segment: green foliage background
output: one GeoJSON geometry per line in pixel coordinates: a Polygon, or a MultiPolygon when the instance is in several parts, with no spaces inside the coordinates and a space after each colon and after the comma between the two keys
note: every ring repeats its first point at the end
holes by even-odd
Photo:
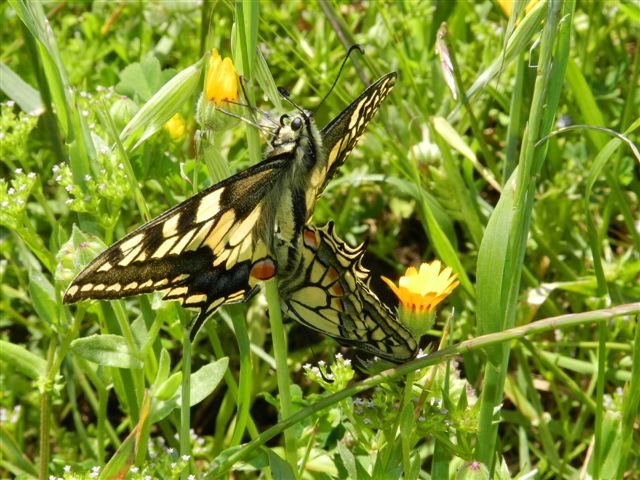
{"type": "Polygon", "coordinates": [[[233,468],[237,477],[312,478],[464,478],[471,473],[506,478],[535,473],[541,478],[575,478],[586,470],[594,478],[629,478],[640,469],[638,316],[640,295],[639,19],[640,11],[633,2],[538,2],[527,14],[518,2],[511,18],[494,2],[283,3],[167,2],[2,3],[0,239],[1,304],[0,476],[81,477],[126,475],[130,478],[221,475],[233,468]],[[438,314],[449,334],[432,333],[449,350],[381,376],[352,378],[353,368],[335,355],[337,344],[287,324],[293,422],[285,422],[274,373],[275,364],[264,299],[223,308],[192,347],[183,337],[191,314],[157,296],[63,307],[60,295],[75,273],[101,250],[137,226],[207,186],[260,160],[259,131],[225,116],[214,130],[198,134],[196,120],[205,55],[211,47],[234,59],[250,101],[277,118],[288,106],[275,92],[275,84],[286,88],[295,103],[312,111],[322,127],[381,73],[397,70],[399,81],[360,143],[318,203],[313,223],[337,222],[337,231],[352,244],[367,240],[376,274],[399,275],[407,265],[438,257],[456,271],[462,283],[438,314]],[[333,365],[334,383],[304,372],[302,364],[323,359],[333,365]],[[356,43],[363,45],[365,56],[354,55],[324,103],[348,47],[356,43]],[[185,120],[186,134],[174,140],[162,126],[177,111],[185,120]],[[452,97],[442,65],[450,57],[457,98],[452,97]],[[447,35],[437,35],[442,22],[447,22],[447,35]]]}

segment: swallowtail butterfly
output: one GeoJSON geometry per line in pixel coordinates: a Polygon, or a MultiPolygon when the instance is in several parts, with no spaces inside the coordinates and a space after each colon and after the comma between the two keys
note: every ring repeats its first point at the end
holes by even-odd
{"type": "MultiPolygon", "coordinates": [[[[395,84],[397,73],[391,72],[381,77],[326,126],[319,130],[311,113],[300,110],[282,116],[261,162],[200,192],[143,225],[115,243],[86,266],[69,285],[63,297],[64,304],[86,299],[114,299],[156,291],[163,291],[165,300],[179,300],[183,306],[200,310],[191,330],[192,339],[206,318],[222,304],[245,300],[260,282],[276,276],[290,278],[288,271],[310,261],[300,249],[306,223],[311,216],[318,196],[357,143],[367,125],[395,84]]],[[[355,335],[363,335],[361,346],[367,341],[366,332],[348,333],[344,342],[355,344],[355,335]]],[[[368,289],[363,287],[361,292],[351,294],[366,300],[368,289]]],[[[319,252],[328,252],[327,248],[322,238],[319,252]]],[[[287,290],[294,302],[298,297],[288,286],[287,290]]],[[[339,337],[336,327],[331,327],[330,336],[339,337]]],[[[295,317],[299,319],[301,308],[292,308],[295,317]]],[[[355,288],[353,283],[346,283],[345,288],[355,288]]]]}

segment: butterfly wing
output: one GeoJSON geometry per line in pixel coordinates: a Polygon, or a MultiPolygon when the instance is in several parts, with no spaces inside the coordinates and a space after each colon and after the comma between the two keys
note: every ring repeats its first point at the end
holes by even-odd
{"type": "Polygon", "coordinates": [[[343,242],[335,235],[333,223],[321,228],[306,226],[303,236],[303,253],[297,271],[290,276],[279,280],[279,290],[285,313],[302,324],[327,335],[348,346],[352,346],[392,362],[399,363],[414,358],[417,351],[417,342],[406,328],[398,322],[396,315],[385,305],[369,287],[370,272],[360,265],[365,246],[353,248],[343,242]]]}
{"type": "Polygon", "coordinates": [[[223,303],[243,300],[259,280],[271,279],[276,273],[275,264],[268,256],[267,249],[259,234],[267,228],[259,223],[263,220],[264,200],[277,184],[286,163],[280,160],[262,162],[197,194],[138,228],[108,248],[79,273],[66,290],[63,301],[70,304],[83,299],[115,299],[155,291],[163,291],[165,299],[180,301],[184,306],[201,310],[196,327],[214,310],[223,303]]]}
{"type": "Polygon", "coordinates": [[[368,87],[362,94],[321,130],[322,146],[327,158],[327,172],[319,192],[323,190],[327,182],[331,179],[353,149],[370,121],[377,111],[382,101],[389,95],[395,84],[397,76],[396,72],[390,72],[368,87]]]}

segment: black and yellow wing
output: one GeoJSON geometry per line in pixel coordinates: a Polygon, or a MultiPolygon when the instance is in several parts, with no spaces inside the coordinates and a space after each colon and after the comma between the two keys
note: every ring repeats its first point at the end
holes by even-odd
{"type": "Polygon", "coordinates": [[[361,265],[365,245],[353,248],[335,236],[333,223],[321,228],[306,226],[301,240],[302,250],[301,260],[296,270],[288,277],[279,276],[279,289],[283,310],[288,316],[313,329],[328,335],[344,345],[351,346],[395,363],[400,363],[414,358],[418,349],[417,341],[406,328],[398,322],[397,315],[379,299],[369,286],[370,272],[361,265]]]}
{"type": "Polygon", "coordinates": [[[282,161],[265,161],[197,194],[138,228],[114,244],[96,258],[80,272],[66,290],[63,299],[66,304],[86,299],[114,299],[156,291],[162,291],[166,300],[179,300],[184,306],[201,310],[200,322],[218,306],[227,302],[242,301],[259,280],[265,280],[275,275],[275,264],[271,260],[258,232],[262,230],[264,198],[274,187],[286,166],[282,161]]]}
{"type": "Polygon", "coordinates": [[[353,102],[320,131],[323,144],[324,155],[326,155],[328,167],[324,182],[320,189],[320,193],[329,181],[344,162],[365,130],[367,124],[377,111],[381,103],[389,94],[395,85],[397,76],[396,72],[391,72],[383,76],[370,86],[353,102]]]}

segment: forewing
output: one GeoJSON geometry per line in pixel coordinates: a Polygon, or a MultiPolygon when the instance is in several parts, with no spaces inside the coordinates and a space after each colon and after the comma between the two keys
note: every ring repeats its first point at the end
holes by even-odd
{"type": "Polygon", "coordinates": [[[417,351],[417,342],[405,327],[399,323],[396,316],[377,296],[369,287],[370,273],[360,265],[364,247],[352,248],[335,236],[332,223],[322,228],[306,226],[303,238],[304,247],[298,271],[289,278],[280,281],[280,294],[285,313],[306,326],[332,337],[343,344],[354,347],[398,364],[414,357],[417,351]]]}
{"type": "Polygon", "coordinates": [[[381,103],[389,94],[395,84],[397,75],[395,72],[390,72],[382,77],[368,88],[342,112],[321,130],[322,146],[327,158],[327,173],[323,186],[319,191],[321,192],[352,150],[363,133],[367,125],[377,111],[381,103]]]}
{"type": "Polygon", "coordinates": [[[258,281],[275,276],[275,263],[268,258],[266,247],[259,236],[264,229],[258,227],[265,206],[264,199],[276,185],[285,165],[282,161],[266,161],[248,169],[199,193],[138,228],[114,244],[95,259],[72,281],[64,295],[64,303],[72,303],[85,299],[112,299],[163,290],[165,299],[178,300],[187,307],[201,309],[200,322],[220,304],[243,300],[258,281]]]}

